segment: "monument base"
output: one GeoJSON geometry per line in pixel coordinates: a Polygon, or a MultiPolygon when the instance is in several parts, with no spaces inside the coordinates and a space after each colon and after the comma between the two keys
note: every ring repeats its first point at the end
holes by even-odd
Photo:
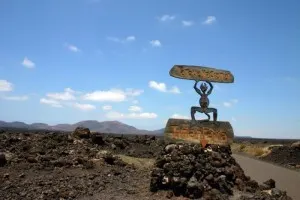
{"type": "Polygon", "coordinates": [[[197,120],[192,124],[192,120],[182,119],[176,119],[170,118],[167,123],[164,134],[166,140],[185,142],[201,143],[203,147],[208,144],[212,144],[227,145],[233,142],[234,135],[232,127],[230,123],[225,121],[218,121],[214,123],[213,121],[205,121],[197,120]]]}

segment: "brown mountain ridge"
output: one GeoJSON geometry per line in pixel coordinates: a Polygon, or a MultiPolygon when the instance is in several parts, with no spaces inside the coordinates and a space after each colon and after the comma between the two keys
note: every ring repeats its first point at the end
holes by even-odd
{"type": "Polygon", "coordinates": [[[38,130],[36,129],[44,130],[48,130],[69,131],[73,131],[76,127],[81,126],[88,128],[92,131],[96,132],[105,133],[126,134],[152,134],[159,135],[163,134],[164,129],[156,130],[153,131],[147,130],[138,129],[132,126],[123,123],[118,121],[104,121],[100,122],[95,120],[84,120],[86,121],[81,121],[74,124],[60,124],[54,125],[52,126],[45,123],[37,123],[27,124],[23,122],[13,121],[15,122],[10,122],[0,121],[0,127],[5,128],[16,128],[25,129],[38,130]]]}

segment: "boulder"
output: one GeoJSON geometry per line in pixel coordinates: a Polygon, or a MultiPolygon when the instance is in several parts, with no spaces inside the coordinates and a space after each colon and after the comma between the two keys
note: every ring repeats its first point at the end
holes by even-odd
{"type": "Polygon", "coordinates": [[[78,127],[77,127],[74,131],[72,135],[77,138],[90,138],[90,136],[91,134],[89,129],[85,127],[80,127],[82,126],[78,127]]]}
{"type": "Polygon", "coordinates": [[[91,135],[92,141],[94,144],[103,145],[105,144],[105,142],[102,135],[97,134],[93,134],[91,135]]]}
{"type": "Polygon", "coordinates": [[[0,153],[0,167],[3,167],[7,162],[5,155],[5,154],[0,153]]]}
{"type": "Polygon", "coordinates": [[[298,142],[295,142],[292,144],[291,145],[292,148],[296,148],[300,149],[300,141],[296,141],[298,142]]]}

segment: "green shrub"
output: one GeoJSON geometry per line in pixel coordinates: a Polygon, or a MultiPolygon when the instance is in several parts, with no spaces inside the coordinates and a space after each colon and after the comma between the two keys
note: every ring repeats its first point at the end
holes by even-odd
{"type": "Polygon", "coordinates": [[[245,151],[243,150],[247,147],[246,146],[245,144],[241,144],[239,149],[241,150],[239,151],[245,151]]]}

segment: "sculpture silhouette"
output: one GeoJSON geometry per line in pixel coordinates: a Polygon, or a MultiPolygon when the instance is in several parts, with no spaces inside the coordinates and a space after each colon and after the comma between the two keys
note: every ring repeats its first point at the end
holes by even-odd
{"type": "Polygon", "coordinates": [[[210,120],[210,116],[209,113],[213,113],[213,121],[216,122],[217,120],[217,109],[215,108],[209,108],[209,102],[208,95],[210,95],[213,89],[213,85],[209,81],[205,81],[207,83],[201,83],[200,89],[196,87],[199,81],[196,81],[194,85],[194,88],[195,90],[201,97],[199,101],[200,107],[195,106],[191,107],[191,116],[193,124],[196,120],[195,119],[195,113],[197,112],[204,113],[209,118],[206,120],[202,120],[204,121],[208,121],[210,120]],[[207,84],[205,84],[208,83],[210,87],[210,88],[208,92],[206,94],[206,92],[208,88],[207,84]]]}

